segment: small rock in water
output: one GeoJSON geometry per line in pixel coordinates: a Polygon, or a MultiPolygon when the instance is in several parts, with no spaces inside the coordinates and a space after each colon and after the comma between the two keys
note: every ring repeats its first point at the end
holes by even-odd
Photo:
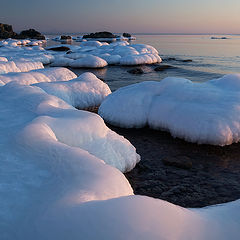
{"type": "Polygon", "coordinates": [[[131,36],[131,34],[127,33],[123,33],[123,35],[121,36],[128,38],[132,37],[131,36]]]}
{"type": "Polygon", "coordinates": [[[184,59],[180,61],[184,62],[193,62],[193,60],[189,59],[184,59]]]}
{"type": "Polygon", "coordinates": [[[175,156],[177,157],[173,157],[163,158],[162,161],[164,165],[177,167],[178,168],[187,169],[191,169],[192,167],[192,162],[189,157],[183,156],[175,156]]]}
{"type": "Polygon", "coordinates": [[[73,37],[69,36],[62,35],[60,39],[63,40],[72,40],[72,38],[73,37]]]}
{"type": "Polygon", "coordinates": [[[135,68],[127,71],[129,72],[127,73],[134,74],[142,74],[145,72],[140,68],[135,68]]]}
{"type": "Polygon", "coordinates": [[[168,57],[170,58],[163,59],[163,61],[176,61],[177,59],[173,57],[168,57]]]}
{"type": "Polygon", "coordinates": [[[118,37],[110,32],[105,31],[103,32],[99,32],[87,34],[82,37],[84,38],[114,38],[118,37]]]}
{"type": "Polygon", "coordinates": [[[169,65],[160,65],[153,70],[155,71],[165,71],[163,70],[174,68],[173,66],[169,65]]]}

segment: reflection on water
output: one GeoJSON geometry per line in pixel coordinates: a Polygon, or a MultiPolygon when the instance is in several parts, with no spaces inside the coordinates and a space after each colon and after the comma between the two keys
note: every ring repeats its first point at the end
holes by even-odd
{"type": "MultiPolygon", "coordinates": [[[[97,70],[89,69],[73,69],[78,74],[88,71],[92,72],[109,84],[112,90],[114,90],[120,87],[139,82],[151,80],[158,81],[168,76],[177,77],[184,77],[196,82],[201,82],[220,77],[225,74],[234,73],[239,73],[240,65],[240,36],[227,36],[229,39],[211,39],[212,35],[137,35],[137,40],[132,42],[131,44],[140,43],[148,44],[154,46],[158,51],[163,60],[170,58],[175,58],[175,60],[163,61],[163,64],[167,64],[176,67],[162,72],[155,72],[153,68],[157,66],[142,66],[145,74],[139,75],[132,75],[126,71],[134,67],[122,67],[110,66],[104,69],[97,70]],[[178,61],[185,59],[191,59],[193,62],[188,62],[178,61]]],[[[50,41],[49,40],[48,45],[60,44],[58,42],[50,41]]],[[[81,43],[73,41],[73,44],[80,45],[81,43]]],[[[51,39],[56,36],[46,36],[51,39]]],[[[216,37],[223,37],[223,35],[219,36],[213,35],[216,37]]]]}

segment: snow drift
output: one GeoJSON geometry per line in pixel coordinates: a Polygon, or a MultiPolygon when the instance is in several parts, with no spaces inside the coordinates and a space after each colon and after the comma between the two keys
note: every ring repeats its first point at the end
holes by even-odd
{"type": "Polygon", "coordinates": [[[107,97],[100,107],[99,114],[108,122],[114,125],[129,128],[135,127],[139,128],[148,125],[152,128],[156,129],[167,130],[175,137],[183,138],[187,141],[217,145],[227,145],[240,141],[240,75],[227,75],[221,78],[203,83],[194,83],[186,79],[174,78],[167,78],[159,82],[145,82],[125,87],[118,90],[107,97]]]}

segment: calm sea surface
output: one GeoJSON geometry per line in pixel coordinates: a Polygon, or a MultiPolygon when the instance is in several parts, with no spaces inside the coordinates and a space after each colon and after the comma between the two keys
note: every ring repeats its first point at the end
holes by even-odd
{"type": "MultiPolygon", "coordinates": [[[[163,64],[167,64],[176,67],[162,72],[155,72],[153,68],[157,66],[144,66],[142,67],[145,73],[141,75],[132,75],[126,71],[135,67],[127,67],[111,66],[99,70],[73,69],[74,72],[78,74],[88,71],[92,72],[105,81],[113,91],[120,87],[139,82],[152,80],[157,81],[169,76],[176,77],[184,77],[196,82],[201,82],[220,77],[225,74],[234,73],[240,73],[240,36],[223,35],[219,36],[215,35],[137,35],[137,40],[132,42],[132,44],[139,43],[149,44],[155,47],[158,51],[163,60],[163,64]],[[211,39],[212,36],[217,37],[228,37],[228,39],[211,39]],[[193,62],[182,62],[187,59],[191,59],[193,62]],[[174,58],[177,60],[168,60],[168,58],[174,58]]],[[[52,39],[53,36],[46,36],[52,39]]],[[[49,44],[53,44],[50,40],[49,44]]],[[[74,42],[72,44],[80,44],[74,42]]],[[[59,44],[55,41],[54,44],[59,44]]]]}

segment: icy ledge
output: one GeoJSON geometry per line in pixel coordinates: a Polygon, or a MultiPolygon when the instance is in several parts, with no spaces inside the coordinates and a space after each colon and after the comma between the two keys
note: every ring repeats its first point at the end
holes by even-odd
{"type": "Polygon", "coordinates": [[[156,129],[167,130],[175,137],[183,138],[187,141],[194,142],[201,144],[228,145],[240,141],[240,74],[228,75],[221,78],[202,83],[194,83],[187,79],[175,78],[167,78],[159,82],[144,82],[128,86],[120,89],[108,96],[100,106],[99,113],[106,121],[114,125],[127,128],[140,128],[148,125],[152,128],[156,129]]]}

